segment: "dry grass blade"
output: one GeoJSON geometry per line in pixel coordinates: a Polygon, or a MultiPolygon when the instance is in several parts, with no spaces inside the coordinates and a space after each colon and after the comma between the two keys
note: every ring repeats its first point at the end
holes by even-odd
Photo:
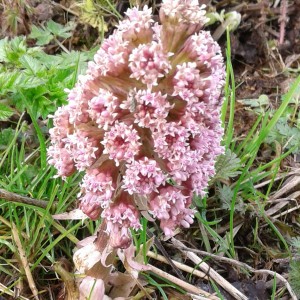
{"type": "Polygon", "coordinates": [[[272,196],[272,200],[274,200],[280,197],[290,191],[294,188],[300,184],[300,176],[298,176],[296,175],[291,178],[288,179],[285,185],[272,196]]]}
{"type": "Polygon", "coordinates": [[[206,299],[216,300],[220,300],[221,299],[195,286],[184,281],[155,267],[149,264],[147,266],[149,267],[152,272],[172,282],[185,290],[190,293],[192,293],[198,295],[207,297],[206,299]]]}
{"type": "Polygon", "coordinates": [[[278,175],[279,176],[275,176],[277,177],[273,179],[269,179],[253,186],[255,187],[253,188],[257,189],[263,187],[267,185],[273,181],[274,182],[281,180],[284,178],[294,175],[295,175],[299,174],[299,170],[295,170],[297,171],[294,171],[278,175]]]}
{"type": "MultiPolygon", "coordinates": [[[[285,285],[291,296],[291,300],[296,300],[298,299],[287,280],[281,275],[279,273],[269,270],[264,269],[260,270],[257,270],[253,268],[247,264],[236,260],[216,255],[203,251],[195,249],[191,249],[187,247],[185,247],[181,242],[176,240],[176,242],[177,242],[184,246],[177,246],[179,250],[184,251],[192,253],[198,253],[202,255],[208,256],[222,262],[226,262],[232,265],[233,265],[244,268],[248,270],[253,273],[262,274],[267,274],[277,278],[279,280],[285,285]]],[[[200,266],[201,268],[201,265],[205,262],[201,262],[200,266]]],[[[175,240],[174,237],[173,240],[175,240]]],[[[200,259],[199,256],[198,259],[200,259]]]]}
{"type": "Polygon", "coordinates": [[[192,294],[188,293],[189,296],[194,300],[207,300],[207,298],[205,297],[192,294]]]}
{"type": "Polygon", "coordinates": [[[248,298],[242,293],[238,290],[225,279],[214,270],[206,263],[199,257],[194,253],[191,251],[182,250],[185,246],[184,244],[174,238],[172,238],[172,242],[174,246],[182,252],[192,261],[199,266],[200,269],[208,274],[211,278],[236,299],[248,300],[248,298]]]}
{"type": "Polygon", "coordinates": [[[276,219],[283,216],[288,214],[292,212],[293,211],[298,210],[300,207],[300,206],[296,205],[298,206],[289,209],[276,215],[272,217],[272,219],[276,219]]]}
{"type": "MultiPolygon", "coordinates": [[[[280,198],[276,199],[276,203],[278,200],[278,203],[266,211],[266,215],[268,216],[272,216],[274,217],[272,218],[277,218],[286,214],[292,211],[299,209],[299,206],[297,200],[298,199],[300,195],[300,191],[296,191],[288,196],[287,198],[280,198]],[[292,208],[285,211],[286,212],[279,213],[279,211],[287,205],[291,203],[293,207],[292,208]],[[275,216],[273,216],[276,212],[278,214],[275,216]]],[[[271,201],[274,203],[275,203],[275,201],[271,201]]]]}
{"type": "Polygon", "coordinates": [[[266,215],[270,217],[271,216],[278,212],[279,211],[284,207],[287,205],[288,205],[290,199],[288,198],[284,198],[280,200],[283,200],[279,202],[275,205],[269,209],[265,211],[266,215]]]}
{"type": "Polygon", "coordinates": [[[76,11],[69,9],[71,8],[66,7],[59,3],[57,3],[53,1],[51,1],[52,5],[59,7],[69,13],[77,17],[79,17],[79,13],[75,12],[76,11]]]}
{"type": "Polygon", "coordinates": [[[34,282],[32,274],[30,270],[29,264],[27,259],[26,254],[23,248],[21,241],[19,237],[18,231],[16,226],[13,222],[12,225],[12,235],[19,253],[20,260],[25,272],[28,282],[30,288],[33,294],[34,298],[34,299],[39,300],[38,293],[38,291],[34,282]]]}
{"type": "MultiPolygon", "coordinates": [[[[6,287],[2,284],[0,282],[0,295],[5,294],[6,294],[13,297],[15,296],[15,293],[13,291],[6,287]]],[[[23,300],[31,300],[28,298],[26,298],[22,296],[19,296],[18,299],[23,300]]]]}
{"type": "MultiPolygon", "coordinates": [[[[202,272],[184,264],[178,262],[174,260],[172,260],[173,264],[179,269],[196,276],[200,277],[200,278],[208,280],[208,278],[205,273],[202,272]]],[[[164,263],[169,264],[168,260],[163,256],[155,253],[151,251],[148,251],[147,254],[148,257],[152,258],[164,263]]]]}

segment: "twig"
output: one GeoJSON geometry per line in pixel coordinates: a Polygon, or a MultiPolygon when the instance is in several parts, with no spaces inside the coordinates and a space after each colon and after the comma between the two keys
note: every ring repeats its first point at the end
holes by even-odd
{"type": "Polygon", "coordinates": [[[285,31],[287,20],[287,0],[281,0],[280,13],[280,17],[278,21],[279,21],[280,25],[279,45],[282,45],[284,43],[285,31]]]}
{"type": "Polygon", "coordinates": [[[270,200],[274,200],[280,197],[288,192],[300,184],[300,176],[298,176],[296,175],[290,178],[289,178],[285,185],[273,195],[272,196],[270,200]]]}
{"type": "MultiPolygon", "coordinates": [[[[267,180],[261,183],[254,185],[254,189],[255,187],[256,189],[264,186],[268,184],[273,181],[274,181],[274,182],[282,179],[283,178],[293,175],[299,174],[299,170],[298,170],[278,175],[274,180],[273,179],[267,180]]],[[[244,184],[252,180],[251,178],[249,179],[247,179],[241,182],[241,184],[244,184]]],[[[264,174],[264,172],[260,172],[262,173],[256,174],[259,176],[264,174]]],[[[233,186],[235,185],[234,183],[233,186]]]]}
{"type": "Polygon", "coordinates": [[[79,17],[79,14],[78,13],[74,11],[69,8],[66,7],[59,3],[57,3],[53,1],[51,1],[52,5],[56,6],[61,8],[67,12],[77,17],[79,17]]]}
{"type": "Polygon", "coordinates": [[[279,200],[283,200],[277,203],[269,209],[265,211],[266,215],[270,217],[271,216],[278,212],[279,211],[289,203],[292,199],[288,198],[282,198],[279,200]]]}
{"type": "MultiPolygon", "coordinates": [[[[208,280],[208,278],[205,273],[202,272],[196,269],[181,263],[174,260],[172,260],[173,264],[179,269],[196,276],[201,277],[199,278],[208,280]]],[[[148,257],[152,258],[164,263],[169,264],[169,261],[163,256],[158,254],[151,251],[148,251],[147,254],[148,257]]]]}
{"type": "Polygon", "coordinates": [[[291,208],[287,210],[272,217],[272,219],[276,219],[292,212],[293,211],[294,211],[300,208],[300,206],[296,205],[298,206],[291,208]]]}
{"type": "MultiPolygon", "coordinates": [[[[292,289],[288,281],[281,275],[276,272],[269,270],[264,269],[260,270],[254,270],[254,268],[252,272],[255,273],[268,274],[274,277],[276,276],[276,279],[278,279],[282,282],[283,282],[291,296],[291,299],[294,300],[298,300],[298,298],[294,291],[292,289]]],[[[251,268],[250,265],[249,267],[251,268]]]]}
{"type": "Polygon", "coordinates": [[[219,298],[199,288],[180,279],[161,270],[155,267],[150,264],[148,264],[147,267],[149,267],[152,272],[170,281],[179,286],[185,290],[191,293],[198,295],[202,295],[208,297],[208,299],[219,300],[219,298]]]}
{"type": "Polygon", "coordinates": [[[248,298],[225,279],[214,270],[205,262],[194,253],[191,251],[183,250],[185,247],[185,245],[176,239],[172,237],[172,242],[175,247],[181,251],[191,260],[196,264],[200,266],[198,267],[203,271],[207,273],[211,278],[228,292],[236,299],[248,300],[248,298]]]}
{"type": "Polygon", "coordinates": [[[70,54],[70,51],[56,38],[54,38],[54,41],[60,46],[62,50],[68,54],[70,54]]]}
{"type": "MultiPolygon", "coordinates": [[[[186,294],[188,295],[194,300],[207,300],[207,297],[200,296],[189,293],[186,294]]],[[[217,299],[219,299],[218,297],[217,299]]]]}
{"type": "Polygon", "coordinates": [[[34,282],[26,255],[26,254],[23,248],[21,241],[19,237],[18,231],[15,224],[13,222],[12,224],[12,235],[19,253],[20,260],[25,272],[28,282],[30,288],[32,292],[35,299],[38,300],[39,300],[38,293],[38,291],[34,282]]]}
{"type": "MultiPolygon", "coordinates": [[[[16,193],[10,192],[3,189],[0,189],[0,198],[1,198],[8,201],[14,202],[27,204],[32,205],[43,208],[47,208],[48,204],[49,204],[47,201],[41,200],[36,199],[25,196],[22,196],[16,193]]],[[[54,203],[51,205],[55,207],[55,203],[54,203]]]]}
{"type": "Polygon", "coordinates": [[[277,278],[281,281],[283,282],[290,294],[293,300],[297,300],[297,297],[287,280],[281,275],[279,273],[269,270],[264,269],[258,270],[257,270],[245,263],[229,258],[223,257],[200,250],[196,249],[192,249],[185,246],[181,242],[177,241],[184,246],[175,246],[179,249],[182,250],[196,253],[213,258],[222,262],[226,262],[239,267],[242,267],[253,273],[263,274],[267,274],[277,278]]]}
{"type": "Polygon", "coordinates": [[[173,262],[171,258],[165,249],[160,241],[151,231],[147,229],[147,234],[151,239],[153,236],[154,240],[154,244],[161,252],[165,258],[171,266],[176,274],[180,279],[184,281],[185,279],[182,273],[181,272],[173,262]]]}
{"type": "Polygon", "coordinates": [[[274,30],[270,27],[266,25],[265,26],[265,30],[269,33],[276,37],[277,38],[279,38],[280,34],[276,31],[274,30]]]}

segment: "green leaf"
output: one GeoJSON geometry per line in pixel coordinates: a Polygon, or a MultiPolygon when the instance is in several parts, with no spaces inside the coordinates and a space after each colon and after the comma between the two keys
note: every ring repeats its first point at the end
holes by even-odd
{"type": "Polygon", "coordinates": [[[258,96],[260,97],[256,99],[245,99],[237,100],[244,105],[245,105],[249,106],[253,108],[257,108],[263,106],[269,105],[270,103],[270,101],[267,95],[262,94],[262,95],[258,96]]]}
{"type": "Polygon", "coordinates": [[[29,75],[37,75],[43,73],[45,70],[45,68],[40,61],[36,59],[29,55],[26,54],[22,56],[19,61],[20,61],[21,65],[26,69],[26,74],[29,75]]]}
{"type": "Polygon", "coordinates": [[[41,46],[49,44],[53,39],[54,38],[52,34],[48,34],[43,36],[42,36],[37,40],[36,44],[41,46]]]}
{"type": "Polygon", "coordinates": [[[49,44],[54,37],[49,30],[40,28],[34,25],[33,24],[31,32],[29,36],[29,38],[35,39],[37,40],[36,44],[41,46],[44,45],[49,44]]]}
{"type": "Polygon", "coordinates": [[[19,76],[20,76],[20,73],[19,73],[15,71],[11,72],[6,72],[0,73],[0,95],[2,95],[4,96],[9,89],[10,91],[17,81],[19,76]]]}
{"type": "MultiPolygon", "coordinates": [[[[51,69],[51,67],[57,68],[61,65],[64,65],[63,58],[62,59],[61,55],[49,55],[44,52],[40,51],[39,53],[36,53],[35,58],[36,58],[40,61],[44,63],[43,64],[46,68],[51,69]]],[[[65,65],[64,68],[66,67],[65,65]]]]}
{"type": "Polygon", "coordinates": [[[240,160],[235,153],[234,153],[229,149],[227,149],[225,153],[225,154],[219,156],[216,163],[215,167],[216,171],[216,175],[214,176],[213,180],[229,180],[229,178],[232,178],[238,176],[241,172],[238,170],[241,166],[241,162],[240,160]]]}
{"type": "MultiPolygon", "coordinates": [[[[219,197],[221,201],[221,206],[222,208],[230,211],[231,207],[231,202],[233,198],[234,194],[234,192],[229,186],[225,185],[221,186],[223,187],[218,187],[218,191],[219,197]]],[[[238,195],[234,208],[235,210],[243,214],[244,214],[247,208],[247,206],[243,201],[243,199],[239,196],[238,195]]]]}
{"type": "Polygon", "coordinates": [[[0,121],[4,121],[8,119],[9,117],[13,115],[13,111],[10,107],[0,103],[0,121]]]}
{"type": "Polygon", "coordinates": [[[17,71],[0,73],[0,95],[1,95],[10,99],[15,97],[16,89],[19,88],[24,88],[28,89],[38,87],[36,86],[44,85],[45,81],[41,78],[24,74],[25,73],[21,70],[17,71]],[[13,93],[13,95],[7,95],[7,93],[13,93]]]}
{"type": "Polygon", "coordinates": [[[7,43],[7,38],[0,40],[0,62],[7,62],[6,49],[5,50],[7,43]]]}
{"type": "Polygon", "coordinates": [[[62,25],[53,21],[54,20],[49,20],[46,25],[46,29],[50,31],[53,35],[64,38],[68,38],[73,35],[72,34],[70,31],[71,31],[75,28],[76,24],[72,22],[70,22],[65,26],[62,25]]]}
{"type": "Polygon", "coordinates": [[[300,129],[293,125],[294,124],[289,124],[289,122],[288,115],[285,116],[280,118],[277,123],[274,127],[270,132],[265,141],[270,144],[276,141],[287,149],[291,149],[292,147],[297,146],[293,152],[294,153],[298,153],[300,148],[300,129]]]}
{"type": "MultiPolygon", "coordinates": [[[[67,96],[63,89],[74,87],[76,77],[86,69],[87,63],[95,49],[91,52],[82,52],[72,51],[66,54],[50,55],[46,54],[40,47],[35,47],[27,49],[24,41],[24,37],[19,37],[9,41],[8,39],[0,40],[0,56],[3,62],[0,66],[0,97],[7,100],[7,105],[15,108],[19,112],[29,109],[33,118],[45,118],[56,110],[58,106],[65,104],[67,96]],[[27,105],[20,95],[21,90],[27,102],[27,105]]],[[[56,29],[64,32],[74,26],[71,24],[65,27],[53,25],[50,21],[50,28],[57,33],[56,29]]],[[[34,27],[32,37],[38,38],[41,34],[47,31],[34,27]]]]}
{"type": "Polygon", "coordinates": [[[6,62],[9,62],[13,64],[17,64],[20,56],[21,56],[27,52],[27,48],[25,39],[27,39],[23,36],[18,36],[11,40],[6,43],[4,47],[5,55],[6,62]]]}
{"type": "Polygon", "coordinates": [[[295,248],[296,248],[296,250],[300,255],[300,237],[299,236],[291,238],[291,246],[295,248]]]}

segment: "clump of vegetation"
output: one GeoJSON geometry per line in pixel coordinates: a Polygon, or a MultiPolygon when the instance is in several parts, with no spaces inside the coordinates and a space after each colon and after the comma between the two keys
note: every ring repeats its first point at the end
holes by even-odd
{"type": "MultiPolygon", "coordinates": [[[[39,47],[34,47],[28,48],[26,44],[26,38],[21,36],[11,40],[5,39],[0,40],[0,60],[1,64],[0,75],[0,82],[1,86],[0,97],[2,106],[5,111],[10,111],[9,107],[14,107],[19,113],[27,109],[35,120],[41,116],[44,120],[49,114],[54,112],[56,107],[66,103],[66,94],[64,90],[73,86],[78,75],[85,69],[86,63],[91,54],[82,52],[73,51],[56,55],[48,55],[39,47]]],[[[6,115],[0,115],[1,119],[6,115]]]]}

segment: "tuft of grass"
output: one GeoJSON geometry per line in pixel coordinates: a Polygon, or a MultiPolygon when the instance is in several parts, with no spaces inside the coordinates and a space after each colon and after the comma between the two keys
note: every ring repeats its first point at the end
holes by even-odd
{"type": "MultiPolygon", "coordinates": [[[[45,287],[51,282],[58,282],[54,269],[53,264],[65,258],[71,263],[73,254],[72,250],[80,237],[93,233],[96,225],[89,221],[57,221],[51,216],[73,208],[79,191],[79,182],[82,175],[78,173],[64,181],[54,177],[56,171],[47,164],[46,150],[48,146],[47,136],[48,132],[47,123],[51,124],[47,118],[48,114],[54,112],[58,107],[66,102],[65,88],[72,88],[76,81],[79,74],[85,70],[87,61],[91,59],[93,52],[72,52],[53,55],[48,55],[39,47],[27,48],[25,37],[17,37],[11,40],[6,39],[0,40],[0,83],[1,87],[0,96],[1,110],[0,119],[6,122],[8,128],[0,129],[0,188],[18,195],[42,200],[48,203],[46,208],[20,202],[16,202],[0,199],[0,282],[6,285],[10,289],[16,286],[27,286],[26,278],[20,254],[20,246],[24,250],[33,278],[38,286],[45,287]],[[12,237],[13,223],[22,244],[17,244],[12,237]],[[19,278],[11,283],[11,278],[19,278]],[[17,122],[12,121],[17,118],[17,122]]],[[[45,299],[49,299],[51,295],[39,295],[45,299]]]]}
{"type": "MultiPolygon", "coordinates": [[[[299,96],[300,76],[296,78],[287,94],[282,96],[280,105],[277,110],[262,110],[256,111],[256,120],[245,137],[236,137],[234,132],[235,108],[236,103],[235,94],[236,87],[231,59],[230,37],[227,31],[227,44],[226,57],[227,75],[225,87],[225,100],[222,109],[222,118],[225,134],[224,138],[225,154],[220,156],[216,164],[216,176],[211,181],[211,191],[206,198],[195,198],[195,203],[198,210],[196,216],[201,230],[194,233],[200,244],[209,252],[221,253],[238,260],[237,248],[240,238],[238,232],[245,226],[253,226],[253,245],[248,247],[253,247],[253,250],[263,252],[260,235],[263,234],[261,226],[267,228],[273,240],[277,242],[279,248],[282,252],[281,257],[291,257],[291,252],[289,248],[288,237],[279,225],[265,212],[270,206],[269,197],[280,188],[276,179],[282,175],[282,162],[295,151],[297,146],[286,147],[284,152],[278,152],[268,161],[260,162],[260,151],[266,143],[270,143],[268,138],[280,121],[289,112],[295,110],[294,105],[299,96]],[[270,182],[260,189],[259,184],[266,180],[270,182]],[[201,238],[196,234],[201,232],[201,238]],[[254,221],[249,223],[249,218],[254,221]],[[224,212],[224,208],[228,213],[224,212]],[[246,220],[245,214],[248,216],[246,220]]],[[[272,293],[273,298],[278,288],[275,283],[272,293]]]]}

